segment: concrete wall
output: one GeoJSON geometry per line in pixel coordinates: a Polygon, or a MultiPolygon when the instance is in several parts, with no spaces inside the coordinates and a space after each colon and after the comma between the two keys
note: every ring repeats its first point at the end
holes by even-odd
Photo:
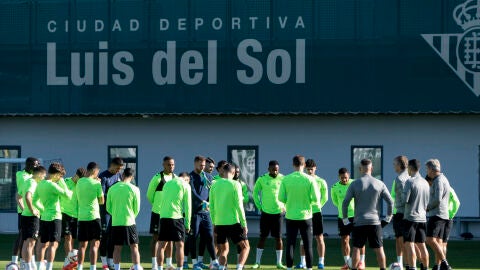
{"type": "MultiPolygon", "coordinates": [[[[330,187],[336,181],[338,168],[351,166],[351,145],[383,145],[384,182],[390,187],[395,174],[392,168],[392,159],[400,153],[424,161],[433,156],[441,160],[443,170],[456,190],[462,204],[458,216],[479,216],[479,174],[480,116],[289,116],[267,117],[201,117],[175,116],[177,117],[127,118],[96,117],[82,118],[14,118],[8,117],[0,118],[0,141],[2,145],[21,145],[22,157],[35,156],[47,159],[62,158],[70,176],[78,166],[85,166],[90,161],[96,161],[107,168],[107,145],[138,145],[138,183],[144,195],[151,177],[161,169],[161,159],[166,155],[172,155],[176,161],[176,172],[193,170],[193,156],[198,154],[207,155],[219,160],[227,158],[227,145],[259,145],[259,175],[266,171],[268,160],[279,159],[282,174],[291,172],[291,157],[298,153],[313,158],[317,161],[319,175],[326,179],[330,187]]],[[[0,232],[16,231],[16,214],[0,213],[0,232]]],[[[139,231],[146,232],[149,224],[150,206],[144,196],[138,222],[139,231]]],[[[336,215],[336,209],[330,202],[323,209],[324,214],[336,215]]],[[[256,228],[249,228],[253,234],[256,228]]]]}

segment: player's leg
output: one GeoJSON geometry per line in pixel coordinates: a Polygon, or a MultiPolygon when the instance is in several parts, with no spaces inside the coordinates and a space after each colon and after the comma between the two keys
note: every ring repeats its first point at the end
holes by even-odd
{"type": "MultiPolygon", "coordinates": [[[[113,256],[115,270],[120,270],[121,256],[122,249],[123,245],[114,245],[114,249],[113,256]]],[[[133,256],[132,257],[133,259],[133,256]]]]}
{"type": "Polygon", "coordinates": [[[386,267],[386,259],[383,247],[383,243],[382,234],[383,234],[382,229],[380,225],[372,225],[370,226],[366,226],[366,230],[367,236],[369,243],[369,247],[373,249],[376,255],[378,265],[380,269],[385,269],[386,267]]]}
{"type": "Polygon", "coordinates": [[[286,269],[286,268],[282,263],[283,248],[282,233],[282,228],[283,218],[282,214],[277,214],[273,216],[272,215],[271,235],[275,240],[276,257],[276,261],[277,269],[286,269]]]}
{"type": "Polygon", "coordinates": [[[308,219],[306,220],[298,221],[300,234],[304,245],[305,253],[306,265],[307,269],[312,269],[313,256],[312,243],[313,238],[312,231],[312,219],[308,219]]]}
{"type": "Polygon", "coordinates": [[[260,235],[259,240],[257,244],[256,253],[255,263],[252,268],[254,269],[258,269],[260,267],[261,263],[261,257],[262,257],[265,245],[266,239],[270,233],[271,229],[268,218],[269,216],[267,213],[261,212],[260,220],[259,224],[260,228],[260,235]]]}
{"type": "Polygon", "coordinates": [[[294,253],[298,231],[298,227],[296,223],[292,220],[286,219],[286,234],[287,238],[286,257],[286,263],[287,269],[291,269],[293,267],[294,259],[294,253]]]}
{"type": "Polygon", "coordinates": [[[404,240],[403,239],[403,213],[396,213],[393,217],[393,225],[395,237],[396,248],[397,262],[403,267],[404,240]]]}
{"type": "Polygon", "coordinates": [[[313,231],[313,235],[315,238],[317,246],[317,252],[319,259],[318,265],[318,269],[324,269],[325,246],[325,244],[323,236],[324,231],[323,224],[323,217],[320,211],[319,213],[315,213],[312,220],[313,231]]]}
{"type": "Polygon", "coordinates": [[[240,223],[236,223],[238,224],[231,225],[229,231],[229,236],[233,242],[237,245],[238,249],[237,270],[242,270],[244,266],[248,256],[250,249],[249,241],[248,240],[247,236],[244,232],[243,228],[241,227],[240,223]]]}
{"type": "Polygon", "coordinates": [[[132,244],[130,245],[131,255],[131,259],[134,266],[134,268],[135,270],[143,269],[138,267],[139,266],[141,261],[140,259],[140,255],[139,251],[138,244],[132,244]],[[135,268],[136,267],[137,267],[136,269],[135,268]]]}
{"type": "Polygon", "coordinates": [[[451,219],[447,221],[446,221],[444,233],[442,239],[442,244],[445,257],[447,257],[447,246],[451,230],[453,226],[453,220],[451,219]]]}
{"type": "Polygon", "coordinates": [[[90,265],[95,267],[98,256],[99,248],[100,244],[100,240],[98,239],[94,239],[90,241],[90,265]]]}
{"type": "Polygon", "coordinates": [[[48,229],[48,239],[49,243],[47,253],[47,270],[52,270],[57,248],[61,239],[62,222],[58,219],[51,221],[48,222],[49,231],[48,229]]]}
{"type": "Polygon", "coordinates": [[[197,214],[193,214],[191,220],[191,231],[189,235],[188,234],[189,242],[189,248],[190,248],[189,252],[192,262],[192,267],[194,270],[198,270],[202,268],[198,265],[197,256],[197,241],[198,237],[200,234],[200,228],[201,218],[198,213],[197,214]]]}
{"type": "Polygon", "coordinates": [[[165,262],[167,266],[168,267],[172,267],[172,263],[173,253],[174,242],[172,241],[168,241],[167,245],[165,249],[165,262]]]}
{"type": "Polygon", "coordinates": [[[184,242],[182,241],[177,241],[173,243],[175,243],[176,253],[177,270],[182,269],[183,269],[184,254],[183,249],[184,251],[184,242]]]}
{"type": "MultiPolygon", "coordinates": [[[[140,257],[138,245],[139,241],[138,234],[138,232],[135,224],[131,226],[125,227],[126,232],[127,236],[126,238],[126,242],[130,247],[131,260],[133,265],[134,270],[141,270],[142,268],[140,264],[140,257]]],[[[120,264],[117,269],[115,270],[120,270],[120,264]]]]}
{"type": "Polygon", "coordinates": [[[99,253],[102,264],[102,267],[104,270],[109,268],[108,263],[107,255],[108,243],[108,237],[107,232],[108,224],[110,217],[110,216],[106,211],[105,207],[101,205],[100,209],[101,223],[101,237],[99,249],[99,253]]]}
{"type": "Polygon", "coordinates": [[[404,245],[403,249],[404,253],[404,260],[407,267],[408,264],[408,266],[407,270],[410,270],[410,267],[415,267],[416,263],[416,259],[415,244],[414,244],[416,237],[416,224],[413,222],[406,220],[405,220],[403,228],[404,232],[403,235],[404,245]]]}
{"type": "Polygon", "coordinates": [[[44,260],[45,258],[45,254],[48,247],[49,241],[49,229],[48,222],[46,221],[42,221],[41,219],[40,224],[40,242],[38,245],[39,248],[37,253],[38,255],[38,261],[37,268],[40,270],[44,269],[46,265],[45,264],[44,260]]]}
{"type": "MultiPolygon", "coordinates": [[[[213,236],[213,226],[210,215],[209,213],[205,213],[200,224],[200,239],[203,240],[204,244],[203,244],[207,250],[210,256],[211,262],[211,266],[215,268],[217,268],[219,264],[217,258],[215,250],[215,248],[213,236]]],[[[203,256],[201,262],[199,259],[199,263],[201,263],[202,267],[206,267],[203,263],[203,256]]],[[[199,252],[201,252],[201,249],[202,245],[200,242],[199,247],[199,252]]],[[[200,253],[198,254],[202,254],[204,253],[200,253]]]]}
{"type": "Polygon", "coordinates": [[[68,256],[69,253],[73,250],[73,246],[72,229],[71,230],[70,225],[72,222],[72,217],[64,213],[62,213],[62,237],[64,241],[63,246],[65,257],[64,262],[64,266],[68,265],[70,262],[68,256]]]}
{"type": "Polygon", "coordinates": [[[91,241],[90,242],[90,267],[96,269],[96,264],[98,256],[101,235],[102,231],[102,227],[100,219],[97,219],[90,222],[89,223],[91,227],[89,229],[91,241]]]}
{"type": "Polygon", "coordinates": [[[18,263],[19,255],[20,257],[22,249],[23,241],[22,230],[22,226],[21,221],[22,223],[22,218],[21,213],[18,213],[17,216],[17,224],[18,234],[16,239],[13,244],[12,253],[12,260],[10,260],[14,263],[18,263]]]}
{"type": "Polygon", "coordinates": [[[109,268],[112,269],[114,268],[113,255],[114,246],[112,236],[112,224],[111,215],[108,215],[109,217],[107,225],[107,229],[106,233],[107,237],[107,263],[109,268]]]}
{"type": "Polygon", "coordinates": [[[161,270],[163,269],[163,265],[165,254],[165,250],[167,243],[167,241],[158,241],[157,250],[157,255],[158,269],[161,270]]]}
{"type": "Polygon", "coordinates": [[[439,265],[442,260],[445,260],[445,256],[444,256],[442,243],[440,237],[443,236],[444,230],[444,226],[441,219],[437,216],[433,216],[428,220],[427,227],[427,237],[426,241],[429,246],[433,250],[435,258],[434,268],[439,265]]]}
{"type": "Polygon", "coordinates": [[[360,261],[360,250],[364,248],[367,240],[367,227],[365,226],[356,226],[352,228],[352,247],[353,245],[351,261],[352,269],[356,269],[356,268],[360,261]]]}
{"type": "Polygon", "coordinates": [[[156,213],[152,212],[151,214],[150,225],[150,229],[149,231],[152,236],[150,244],[150,252],[152,263],[152,270],[156,270],[158,265],[157,260],[158,246],[158,242],[159,222],[159,215],[156,213]]]}
{"type": "Polygon", "coordinates": [[[227,256],[229,251],[229,247],[227,239],[228,233],[228,226],[227,226],[218,225],[214,227],[214,234],[216,234],[216,244],[218,248],[218,254],[219,268],[220,270],[224,270],[227,262],[227,256]]]}

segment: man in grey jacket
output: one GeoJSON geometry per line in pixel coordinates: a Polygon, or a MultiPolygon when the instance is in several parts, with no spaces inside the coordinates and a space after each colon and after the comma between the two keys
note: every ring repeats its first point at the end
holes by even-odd
{"type": "Polygon", "coordinates": [[[392,217],[393,201],[387,188],[383,182],[371,176],[372,170],[372,161],[364,158],[361,162],[360,171],[364,176],[354,181],[349,187],[342,205],[343,221],[345,225],[349,224],[348,215],[348,207],[351,200],[355,199],[354,214],[354,226],[352,235],[353,239],[352,270],[356,270],[360,256],[360,249],[363,248],[368,240],[370,248],[373,248],[376,254],[378,264],[381,270],[386,269],[386,261],[383,247],[382,230],[379,210],[383,199],[387,204],[387,216],[383,222],[389,223],[392,217]]]}
{"type": "Polygon", "coordinates": [[[395,172],[399,175],[394,179],[393,187],[392,196],[394,200],[394,212],[392,223],[393,221],[393,227],[396,240],[396,244],[397,262],[403,267],[403,255],[404,243],[403,234],[404,230],[403,226],[404,212],[404,206],[402,198],[402,195],[406,181],[410,178],[407,171],[408,161],[408,157],[401,155],[403,156],[398,156],[394,159],[393,164],[395,172]]]}
{"type": "MultiPolygon", "coordinates": [[[[420,251],[419,258],[428,258],[428,252],[425,245],[426,235],[426,210],[429,202],[430,194],[430,188],[426,180],[420,175],[419,170],[421,165],[419,160],[413,159],[408,162],[408,172],[411,177],[410,179],[406,181],[402,197],[404,205],[404,225],[403,223],[404,233],[403,237],[404,241],[405,261],[408,266],[407,270],[415,270],[417,255],[415,249],[415,243],[420,251]]],[[[428,269],[428,265],[422,265],[422,270],[428,269]]]]}
{"type": "Polygon", "coordinates": [[[447,261],[443,248],[443,244],[442,237],[449,220],[448,203],[449,202],[450,186],[448,179],[441,173],[441,165],[439,159],[431,159],[426,162],[427,175],[432,181],[432,185],[430,188],[430,198],[427,210],[430,217],[427,224],[427,244],[431,247],[435,254],[435,264],[431,270],[446,270],[451,269],[447,261]]]}

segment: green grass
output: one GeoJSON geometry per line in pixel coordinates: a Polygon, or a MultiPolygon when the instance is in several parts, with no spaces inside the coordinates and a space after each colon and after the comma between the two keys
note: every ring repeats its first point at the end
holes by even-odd
{"type": "MultiPolygon", "coordinates": [[[[448,257],[449,262],[454,269],[480,269],[479,264],[480,260],[476,253],[480,248],[480,241],[469,241],[459,240],[449,242],[448,257]]],[[[325,264],[327,270],[338,270],[343,264],[343,258],[340,251],[340,244],[339,239],[330,238],[326,238],[326,249],[325,264]]],[[[12,244],[16,236],[14,235],[0,235],[0,254],[2,254],[0,262],[0,269],[4,268],[11,258],[11,252],[12,244]]],[[[273,246],[273,239],[268,239],[262,260],[262,269],[274,268],[276,255],[273,246]]],[[[151,258],[149,248],[150,237],[141,237],[140,241],[141,261],[144,268],[149,269],[151,258]]],[[[384,245],[387,258],[387,265],[396,260],[395,248],[395,244],[393,240],[385,240],[384,245]]],[[[373,251],[367,249],[366,262],[367,270],[378,269],[373,251]]],[[[257,238],[250,238],[251,250],[246,266],[247,270],[254,263],[257,238]]],[[[59,248],[56,257],[56,262],[53,269],[61,269],[64,256],[63,249],[59,248]]],[[[130,262],[129,249],[125,246],[122,257],[124,261],[122,264],[123,268],[130,268],[130,262]]],[[[230,265],[236,265],[235,247],[231,247],[231,254],[228,259],[230,265]]],[[[314,249],[314,266],[318,261],[315,248],[314,249]]],[[[296,263],[299,260],[298,249],[296,251],[296,263]]],[[[97,263],[98,267],[101,269],[101,264],[97,263]]],[[[431,253],[431,260],[433,260],[433,254],[431,253]]],[[[90,265],[87,262],[86,266],[90,265]]]]}

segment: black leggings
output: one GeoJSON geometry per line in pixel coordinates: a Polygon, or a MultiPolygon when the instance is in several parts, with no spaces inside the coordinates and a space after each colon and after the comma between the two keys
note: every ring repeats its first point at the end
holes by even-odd
{"type": "Polygon", "coordinates": [[[306,266],[308,268],[312,268],[312,259],[313,255],[312,248],[312,237],[313,239],[312,230],[312,219],[302,220],[292,220],[286,219],[287,246],[286,247],[286,258],[287,268],[292,268],[294,262],[293,260],[296,243],[298,232],[300,232],[301,238],[303,240],[304,250],[305,248],[306,266]]]}

